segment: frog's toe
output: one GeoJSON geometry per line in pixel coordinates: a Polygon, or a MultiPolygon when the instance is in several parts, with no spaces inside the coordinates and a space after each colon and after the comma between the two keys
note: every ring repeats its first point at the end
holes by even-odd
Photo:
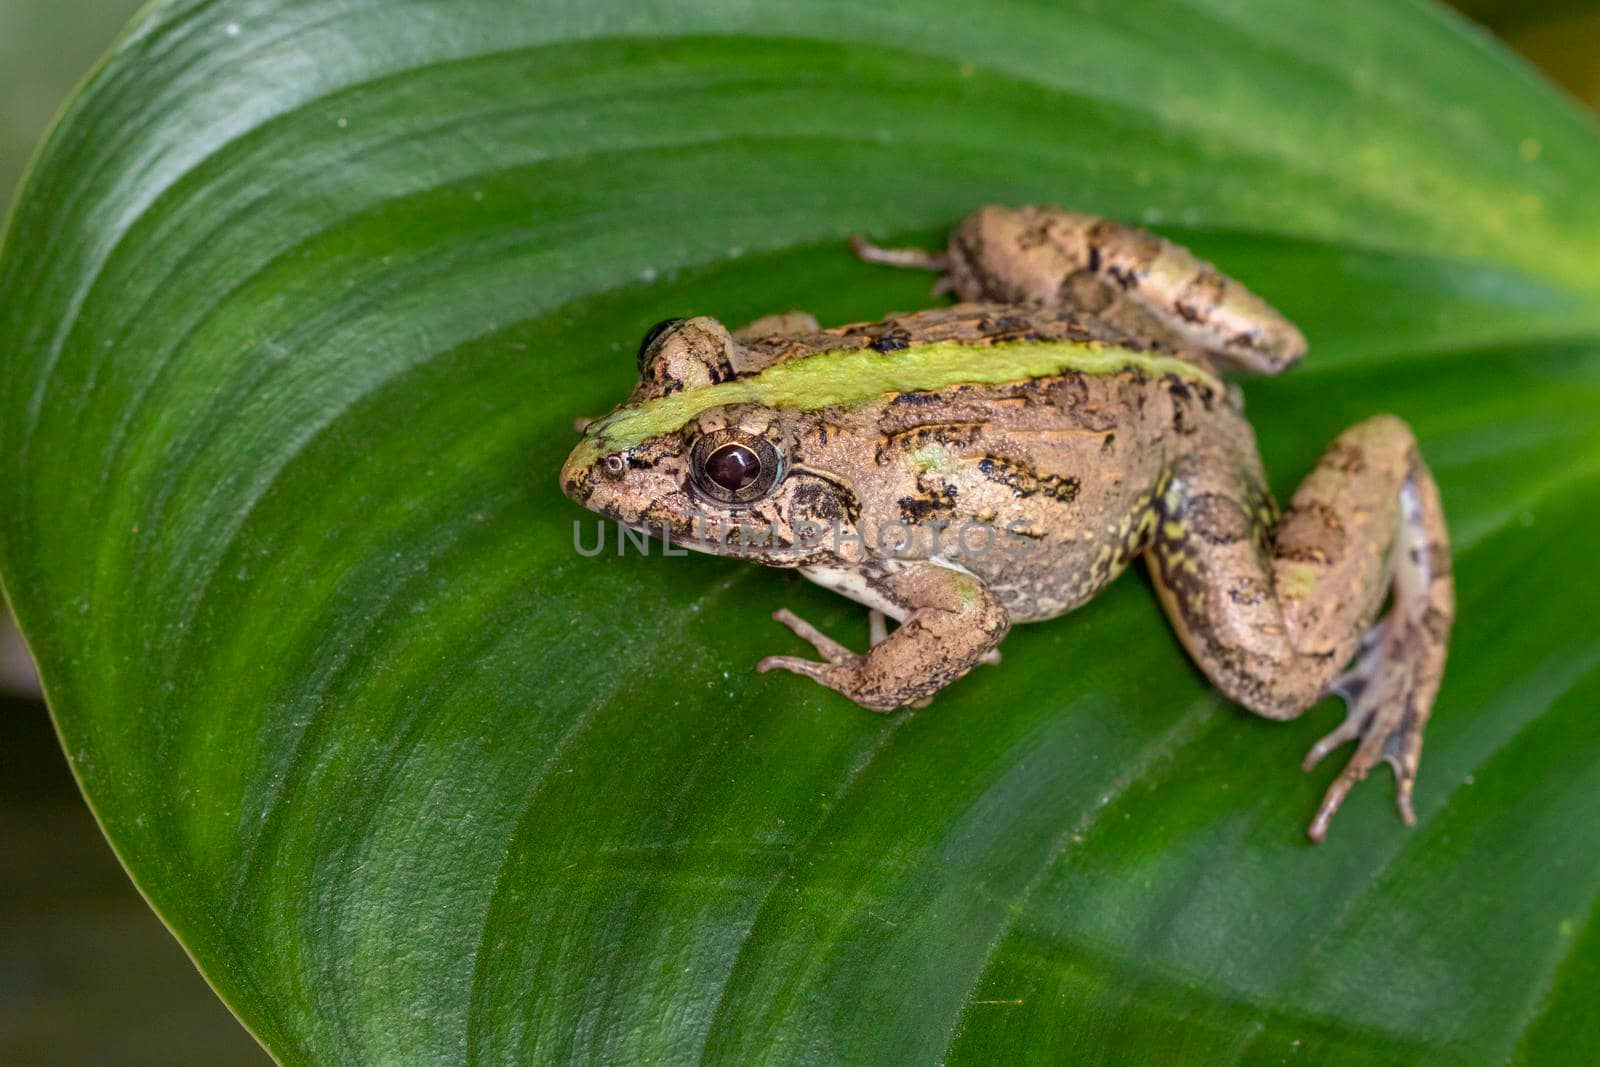
{"type": "MultiPolygon", "coordinates": [[[[773,614],[773,618],[787,627],[797,636],[809,643],[832,665],[858,664],[862,658],[787,609],[781,609],[773,614]]],[[[791,657],[769,657],[761,662],[786,660],[791,657]]]]}
{"type": "Polygon", "coordinates": [[[1308,771],[1335,749],[1352,740],[1359,742],[1346,767],[1330,786],[1307,832],[1312,841],[1322,841],[1331,819],[1351,789],[1381,762],[1388,762],[1396,777],[1396,801],[1402,821],[1411,826],[1415,821],[1412,796],[1420,755],[1422,734],[1436,682],[1426,683],[1404,622],[1392,616],[1371,631],[1350,669],[1333,681],[1328,689],[1341,695],[1349,705],[1345,721],[1311,747],[1302,765],[1308,771]]]}
{"type": "Polygon", "coordinates": [[[949,256],[913,248],[895,249],[883,248],[866,239],[863,235],[857,234],[851,237],[852,250],[861,261],[911,269],[943,271],[949,268],[949,256]]]}
{"type": "Polygon", "coordinates": [[[766,656],[758,662],[756,669],[758,673],[764,673],[776,669],[785,670],[808,677],[825,684],[825,672],[830,664],[807,660],[799,656],[766,656]]]}

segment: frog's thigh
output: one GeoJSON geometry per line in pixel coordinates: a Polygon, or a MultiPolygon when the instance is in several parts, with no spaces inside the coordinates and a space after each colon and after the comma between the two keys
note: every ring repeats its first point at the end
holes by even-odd
{"type": "Polygon", "coordinates": [[[1152,576],[1182,641],[1205,672],[1232,699],[1269,718],[1292,718],[1332,689],[1342,693],[1351,706],[1346,724],[1311,751],[1308,764],[1342,741],[1361,740],[1349,765],[1332,787],[1310,831],[1318,839],[1347,790],[1381,760],[1396,768],[1401,812],[1410,820],[1410,797],[1425,723],[1441,678],[1454,607],[1446,530],[1436,487],[1404,422],[1381,415],[1347,430],[1334,442],[1296,492],[1288,509],[1266,537],[1261,509],[1266,503],[1241,486],[1252,474],[1231,476],[1223,465],[1178,466],[1162,504],[1163,520],[1149,554],[1152,576]],[[1374,627],[1372,618],[1390,590],[1394,608],[1374,627]]]}
{"type": "Polygon", "coordinates": [[[928,562],[904,562],[874,579],[875,591],[904,614],[902,623],[863,655],[846,662],[817,662],[786,656],[767,657],[759,666],[761,670],[780,668],[806,675],[872,710],[887,711],[925,700],[969,671],[1000,643],[1010,624],[1001,603],[972,575],[928,562]]]}
{"type": "Polygon", "coordinates": [[[733,333],[734,340],[747,342],[775,336],[788,336],[815,333],[821,328],[816,317],[806,312],[793,311],[760,317],[733,333]]]}
{"type": "Polygon", "coordinates": [[[1254,293],[1183,247],[1144,230],[1100,217],[1037,206],[1020,208],[986,207],[968,216],[951,235],[951,284],[964,300],[1060,305],[1089,312],[1136,333],[1150,332],[1143,320],[1150,319],[1161,331],[1201,349],[1226,365],[1259,373],[1275,373],[1303,357],[1307,345],[1298,328],[1254,293]]]}

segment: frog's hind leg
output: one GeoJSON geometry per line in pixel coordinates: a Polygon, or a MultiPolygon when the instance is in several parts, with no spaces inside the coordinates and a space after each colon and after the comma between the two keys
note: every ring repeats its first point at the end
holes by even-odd
{"type": "Polygon", "coordinates": [[[1313,746],[1305,762],[1307,769],[1345,741],[1359,742],[1350,761],[1328,790],[1307,834],[1321,841],[1331,818],[1355,783],[1384,761],[1395,770],[1399,811],[1408,825],[1414,818],[1411,799],[1426,722],[1442,676],[1454,606],[1448,540],[1437,489],[1406,424],[1391,416],[1377,416],[1344,431],[1297,490],[1286,512],[1273,523],[1253,449],[1226,443],[1203,444],[1177,462],[1160,501],[1162,521],[1147,556],[1155,583],[1176,630],[1202,669],[1230,698],[1271,719],[1293,718],[1331,691],[1344,696],[1350,709],[1344,724],[1313,746]],[[1381,620],[1373,621],[1387,593],[1393,606],[1381,620]]]}
{"type": "Polygon", "coordinates": [[[749,342],[767,338],[803,335],[817,332],[821,328],[817,318],[809,312],[792,311],[764,316],[755,320],[732,333],[733,338],[741,342],[749,342]]]}
{"type": "Polygon", "coordinates": [[[1422,734],[1441,680],[1454,613],[1454,595],[1448,535],[1436,485],[1410,439],[1409,429],[1397,420],[1391,420],[1412,446],[1399,492],[1399,514],[1388,564],[1392,610],[1363,633],[1353,662],[1329,683],[1328,691],[1339,694],[1347,703],[1346,721],[1311,747],[1302,765],[1308,771],[1346,741],[1358,741],[1357,750],[1328,791],[1308,832],[1317,841],[1325,834],[1328,822],[1354,784],[1381,760],[1390,764],[1397,779],[1397,801],[1406,824],[1413,824],[1412,793],[1422,745],[1422,734]]]}
{"type": "Polygon", "coordinates": [[[969,215],[952,233],[947,256],[950,286],[964,300],[1065,307],[1089,313],[1137,337],[1164,336],[1204,353],[1224,368],[1274,374],[1304,357],[1306,340],[1295,326],[1247,288],[1181,246],[1139,228],[1095,216],[1045,206],[1007,207],[987,206],[969,215]]]}

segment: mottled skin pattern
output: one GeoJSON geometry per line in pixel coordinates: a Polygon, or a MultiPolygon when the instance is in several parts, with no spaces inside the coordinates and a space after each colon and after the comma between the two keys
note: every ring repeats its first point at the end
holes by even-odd
{"type": "Polygon", "coordinates": [[[1134,337],[1174,336],[1194,349],[1198,357],[1219,368],[1274,374],[1302,358],[1306,345],[1300,331],[1253,294],[1183,248],[1147,232],[1101,218],[1044,207],[1002,208],[989,206],[971,214],[951,235],[947,256],[939,266],[948,271],[944,286],[967,298],[1022,305],[1066,305],[1080,309],[1134,337]]]}
{"type": "Polygon", "coordinates": [[[562,475],[567,494],[586,506],[630,524],[662,528],[690,547],[792,568],[872,609],[873,645],[865,655],[843,647],[785,610],[776,617],[817,649],[821,661],[774,655],[759,665],[801,673],[876,711],[923,703],[995,652],[1011,624],[1053,618],[1088,600],[1142,555],[1177,634],[1205,674],[1230,698],[1267,718],[1292,719],[1331,690],[1346,696],[1347,722],[1311,749],[1308,766],[1348,739],[1360,742],[1309,827],[1317,841],[1350,787],[1383,760],[1396,770],[1400,811],[1408,824],[1422,731],[1441,677],[1453,611],[1449,548],[1437,490],[1403,421],[1378,415],[1340,434],[1281,515],[1268,492],[1255,442],[1236,397],[1212,374],[1233,369],[1276,372],[1304,355],[1299,331],[1254,296],[1186,251],[1142,231],[1053,208],[990,208],[962,222],[943,256],[857,245],[865,259],[940,270],[961,304],[828,330],[800,312],[771,316],[731,335],[711,318],[671,323],[641,348],[640,385],[624,406],[753,375],[778,364],[868,348],[888,355],[942,340],[971,346],[975,366],[988,346],[1069,340],[1174,356],[1197,372],[1155,373],[1143,366],[885,394],[849,407],[732,405],[703,410],[685,425],[591,464],[570,460],[562,475]],[[708,498],[695,444],[748,440],[772,461],[774,481],[754,486],[759,498],[733,505],[708,498]],[[1393,608],[1374,622],[1389,592],[1393,608]]]}

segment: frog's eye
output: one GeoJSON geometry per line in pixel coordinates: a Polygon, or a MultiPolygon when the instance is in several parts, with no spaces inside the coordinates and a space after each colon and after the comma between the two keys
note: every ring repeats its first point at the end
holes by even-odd
{"type": "Polygon", "coordinates": [[[683,321],[681,318],[668,318],[657,323],[648,330],[641,341],[637,354],[637,363],[639,371],[643,375],[653,345],[667,330],[683,321]]]}
{"type": "Polygon", "coordinates": [[[738,430],[724,429],[705,435],[696,442],[691,457],[691,479],[695,489],[708,499],[725,504],[745,504],[755,502],[768,494],[782,475],[782,459],[776,447],[764,438],[738,430]]]}
{"type": "Polygon", "coordinates": [[[736,493],[746,488],[758,478],[761,472],[760,458],[749,448],[741,444],[731,443],[722,446],[708,456],[705,462],[705,476],[728,493],[736,493]]]}
{"type": "Polygon", "coordinates": [[[606,457],[601,461],[601,466],[604,473],[614,478],[620,477],[625,472],[627,464],[622,455],[614,454],[606,457]]]}

